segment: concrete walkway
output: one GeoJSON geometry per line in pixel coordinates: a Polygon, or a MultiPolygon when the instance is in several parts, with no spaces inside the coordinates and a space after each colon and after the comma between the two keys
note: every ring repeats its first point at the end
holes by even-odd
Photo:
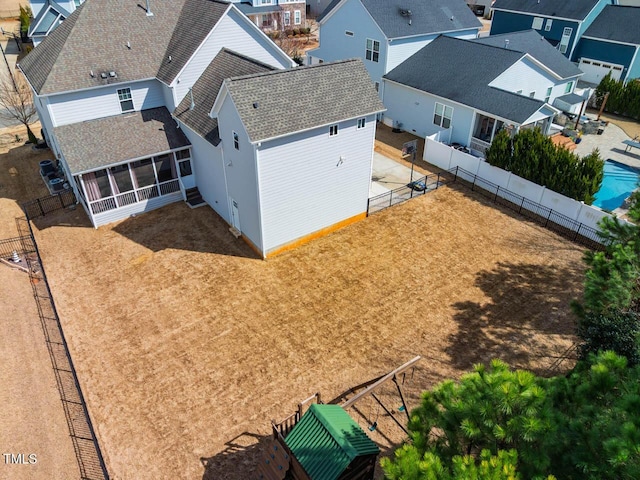
{"type": "MultiPolygon", "coordinates": [[[[371,198],[386,193],[391,190],[407,185],[411,179],[411,168],[405,166],[377,152],[374,152],[372,179],[370,186],[369,198],[371,198]]],[[[416,180],[424,176],[420,171],[414,171],[412,179],[416,180]]]]}
{"type": "Polygon", "coordinates": [[[630,139],[622,129],[611,123],[609,125],[605,127],[602,135],[592,134],[582,136],[582,141],[577,146],[575,153],[581,156],[585,156],[592,152],[595,147],[599,149],[601,157],[606,160],[611,159],[635,168],[640,169],[640,149],[632,149],[628,152],[625,152],[625,145],[621,142],[630,139]]]}

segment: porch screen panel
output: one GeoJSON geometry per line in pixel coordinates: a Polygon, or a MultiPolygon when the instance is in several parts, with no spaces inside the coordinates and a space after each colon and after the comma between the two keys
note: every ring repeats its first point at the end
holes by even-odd
{"type": "Polygon", "coordinates": [[[100,198],[103,198],[112,196],[112,191],[108,176],[107,171],[103,169],[104,170],[95,171],[94,173],[97,185],[100,192],[100,198]]]}
{"type": "Polygon", "coordinates": [[[119,193],[124,193],[133,190],[133,185],[129,171],[128,164],[117,166],[110,169],[113,177],[116,183],[119,193]]]}
{"type": "Polygon", "coordinates": [[[176,178],[176,174],[175,165],[173,159],[173,155],[165,154],[154,158],[158,178],[158,182],[165,182],[176,178]]]}
{"type": "Polygon", "coordinates": [[[145,159],[143,160],[134,162],[131,164],[133,176],[137,184],[138,188],[141,188],[153,185],[156,183],[154,170],[151,159],[145,159]]]}

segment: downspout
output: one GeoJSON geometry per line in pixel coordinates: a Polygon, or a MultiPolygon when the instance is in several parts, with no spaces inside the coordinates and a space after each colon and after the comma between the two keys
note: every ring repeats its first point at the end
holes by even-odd
{"type": "MultiPolygon", "coordinates": [[[[230,221],[232,218],[231,208],[231,204],[229,201],[230,195],[229,197],[229,192],[228,188],[226,170],[227,166],[224,154],[224,147],[221,141],[220,145],[222,164],[223,170],[223,174],[225,189],[225,200],[228,206],[228,217],[230,221]]],[[[231,226],[233,226],[233,222],[231,220],[231,226]]]]}
{"type": "Polygon", "coordinates": [[[253,145],[254,151],[255,166],[256,182],[257,204],[258,208],[258,216],[260,236],[260,245],[259,247],[262,253],[263,259],[266,259],[266,255],[263,223],[261,203],[260,187],[259,160],[259,151],[258,149],[261,145],[260,141],[259,143],[253,145]]]}

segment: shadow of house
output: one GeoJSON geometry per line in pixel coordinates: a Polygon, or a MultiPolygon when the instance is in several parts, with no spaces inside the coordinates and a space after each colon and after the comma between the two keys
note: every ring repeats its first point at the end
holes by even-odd
{"type": "MultiPolygon", "coordinates": [[[[490,298],[488,303],[460,302],[453,305],[457,312],[454,317],[459,326],[458,331],[450,336],[450,345],[445,351],[451,356],[452,364],[461,369],[468,370],[476,363],[486,363],[495,358],[500,358],[514,367],[527,367],[532,356],[555,357],[560,356],[567,346],[558,345],[551,350],[538,338],[538,334],[563,336],[569,339],[575,332],[575,321],[565,313],[570,302],[578,297],[581,287],[578,273],[572,269],[558,270],[556,267],[502,262],[494,270],[479,272],[474,284],[490,298]],[[513,305],[520,305],[520,313],[514,317],[513,305]]],[[[550,358],[549,365],[556,358],[550,358]]]]}
{"type": "Polygon", "coordinates": [[[210,253],[255,259],[259,258],[247,244],[241,240],[234,237],[229,231],[229,225],[212,210],[208,208],[190,209],[185,203],[174,203],[165,207],[123,220],[112,228],[113,231],[155,252],[167,249],[173,249],[204,253],[210,253]]]}

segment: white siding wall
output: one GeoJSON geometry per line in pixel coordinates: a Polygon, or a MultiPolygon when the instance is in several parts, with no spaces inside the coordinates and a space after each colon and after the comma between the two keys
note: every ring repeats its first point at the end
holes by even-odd
{"type": "Polygon", "coordinates": [[[522,59],[504,72],[499,76],[489,85],[514,93],[522,89],[522,95],[529,96],[530,92],[535,91],[535,98],[539,100],[544,100],[546,96],[546,92],[549,87],[553,87],[551,99],[549,103],[552,103],[555,97],[563,95],[567,81],[554,78],[551,74],[545,71],[527,59],[522,59]]]}
{"type": "Polygon", "coordinates": [[[176,96],[178,103],[182,100],[189,90],[222,48],[224,47],[278,68],[286,68],[292,65],[278,50],[274,43],[261,33],[249,27],[242,18],[238,18],[240,14],[232,10],[220,22],[186,66],[179,76],[175,85],[176,96]]]}
{"type": "Polygon", "coordinates": [[[264,143],[258,153],[260,195],[264,237],[264,248],[266,252],[349,218],[366,212],[371,174],[375,128],[375,116],[369,116],[363,129],[356,129],[356,120],[340,123],[338,135],[329,137],[329,128],[325,127],[264,143]]]}
{"type": "Polygon", "coordinates": [[[177,106],[174,101],[173,94],[173,89],[161,82],[159,82],[164,100],[164,104],[169,111],[169,112],[173,112],[177,106]]]}
{"type": "Polygon", "coordinates": [[[219,112],[219,122],[220,136],[222,140],[223,159],[227,182],[228,196],[234,199],[238,204],[241,231],[243,235],[259,248],[262,248],[262,236],[260,226],[260,208],[258,194],[256,164],[253,145],[249,143],[246,133],[231,98],[227,96],[219,112]],[[232,134],[233,130],[238,134],[240,143],[239,150],[234,149],[232,134]]]}
{"type": "Polygon", "coordinates": [[[135,111],[164,106],[165,102],[160,84],[157,80],[149,80],[149,81],[111,85],[101,88],[74,92],[49,97],[51,115],[54,126],[58,126],[111,116],[122,113],[117,93],[118,89],[130,87],[135,111]]]}
{"type": "Polygon", "coordinates": [[[231,224],[231,220],[229,210],[228,197],[226,191],[224,175],[225,175],[221,144],[217,148],[181,123],[181,128],[191,143],[192,157],[191,163],[197,186],[203,198],[227,223],[231,224]]]}

